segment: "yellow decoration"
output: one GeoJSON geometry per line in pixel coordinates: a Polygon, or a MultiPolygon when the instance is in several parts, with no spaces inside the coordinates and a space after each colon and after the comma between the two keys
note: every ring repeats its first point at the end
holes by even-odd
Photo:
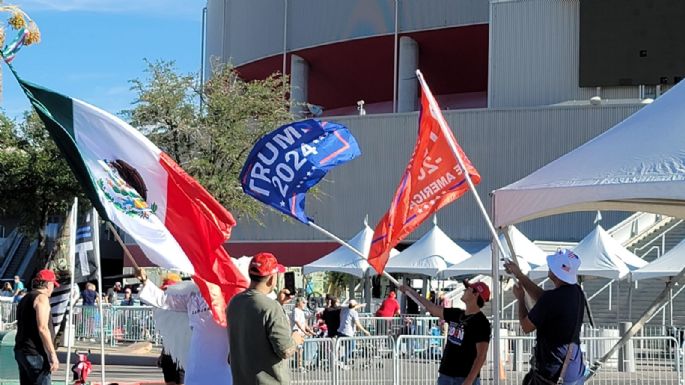
{"type": "Polygon", "coordinates": [[[3,47],[5,43],[5,32],[4,28],[0,28],[0,47],[3,47]]]}
{"type": "Polygon", "coordinates": [[[28,45],[39,43],[41,39],[41,35],[39,30],[36,24],[33,21],[29,24],[28,33],[25,39],[25,44],[28,45]]]}
{"type": "Polygon", "coordinates": [[[17,30],[26,27],[26,20],[25,20],[23,15],[21,12],[15,11],[12,15],[8,22],[10,26],[17,30]]]}

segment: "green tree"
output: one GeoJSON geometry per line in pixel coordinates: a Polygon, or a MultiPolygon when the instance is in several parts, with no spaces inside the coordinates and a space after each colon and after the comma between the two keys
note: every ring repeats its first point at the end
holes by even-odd
{"type": "Polygon", "coordinates": [[[242,215],[258,220],[264,206],[242,192],[238,177],[247,155],[258,138],[287,122],[293,120],[288,103],[283,97],[283,81],[278,73],[261,80],[243,82],[232,65],[214,64],[212,75],[206,83],[200,87],[196,76],[179,74],[171,61],[147,62],[147,78],[132,80],[132,90],[138,95],[133,108],[125,113],[131,123],[145,134],[156,144],[176,160],[188,173],[194,177],[226,207],[237,215],[242,215]]]}
{"type": "Polygon", "coordinates": [[[20,220],[22,230],[28,234],[40,236],[41,248],[44,246],[45,236],[44,230],[50,216],[64,214],[75,197],[82,195],[80,187],[58,149],[36,114],[27,112],[18,123],[0,113],[0,198],[0,214],[5,217],[12,217],[20,220]]]}

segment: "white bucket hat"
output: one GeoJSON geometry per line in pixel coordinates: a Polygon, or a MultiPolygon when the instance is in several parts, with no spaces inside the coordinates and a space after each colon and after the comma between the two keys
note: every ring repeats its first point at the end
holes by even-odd
{"type": "Polygon", "coordinates": [[[555,254],[549,255],[546,257],[549,270],[558,278],[568,284],[577,284],[577,273],[581,263],[580,257],[568,249],[558,250],[555,254]]]}

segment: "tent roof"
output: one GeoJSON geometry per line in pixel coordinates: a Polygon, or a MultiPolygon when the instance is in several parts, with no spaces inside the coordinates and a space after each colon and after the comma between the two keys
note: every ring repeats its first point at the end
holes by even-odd
{"type": "Polygon", "coordinates": [[[676,276],[685,266],[685,240],[683,240],[670,250],[659,258],[655,260],[643,267],[631,273],[631,279],[635,281],[644,279],[676,276]]]}
{"type": "Polygon", "coordinates": [[[435,224],[432,229],[428,232],[420,239],[388,262],[385,269],[388,273],[410,273],[424,275],[433,277],[450,266],[461,262],[471,257],[469,253],[464,250],[453,241],[435,224]]]}
{"type": "MultiPolygon", "coordinates": [[[[513,225],[510,228],[510,237],[517,255],[517,259],[522,271],[526,273],[531,270],[531,266],[535,267],[546,264],[546,256],[544,252],[517,229],[513,225]]],[[[446,269],[442,272],[445,277],[470,274],[492,275],[492,244],[487,246],[475,254],[470,258],[446,269]]],[[[502,233],[499,238],[504,247],[508,257],[510,256],[504,235],[502,233]]],[[[500,261],[500,274],[504,274],[503,261],[500,261]]]]}
{"type": "Polygon", "coordinates": [[[685,218],[685,136],[683,130],[685,123],[685,83],[680,83],[650,104],[599,136],[514,183],[494,191],[494,221],[497,226],[503,226],[545,216],[574,211],[600,210],[644,211],[685,218]]]}
{"type": "MultiPolygon", "coordinates": [[[[608,234],[599,224],[595,229],[584,238],[573,250],[580,258],[581,264],[577,275],[586,276],[601,277],[611,279],[622,279],[632,270],[647,264],[647,262],[634,255],[626,249],[617,241],[608,234]],[[630,264],[625,263],[629,260],[630,264]]],[[[531,271],[529,275],[531,279],[540,278],[546,276],[548,270],[546,266],[531,271]]]]}
{"type": "MultiPolygon", "coordinates": [[[[349,274],[357,277],[361,279],[369,268],[375,275],[375,270],[369,265],[367,261],[346,247],[342,246],[332,252],[309,264],[303,266],[303,274],[308,274],[321,271],[331,271],[349,274]]],[[[365,227],[348,242],[350,245],[368,255],[370,248],[373,235],[373,230],[365,223],[365,227]]],[[[391,259],[399,253],[396,249],[392,249],[390,255],[391,259]]]]}

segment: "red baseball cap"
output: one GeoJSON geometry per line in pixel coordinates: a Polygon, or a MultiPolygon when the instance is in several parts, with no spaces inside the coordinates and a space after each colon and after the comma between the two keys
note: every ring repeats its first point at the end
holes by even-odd
{"type": "Polygon", "coordinates": [[[478,281],[478,282],[469,283],[467,279],[463,281],[465,287],[468,288],[473,288],[477,291],[479,296],[484,300],[482,301],[488,302],[490,299],[490,290],[488,286],[483,282],[478,281]]]}
{"type": "Polygon", "coordinates": [[[60,286],[57,280],[55,273],[51,270],[47,269],[43,269],[38,272],[35,277],[34,280],[49,282],[53,283],[55,287],[59,287],[60,286]]]}
{"type": "Polygon", "coordinates": [[[260,252],[253,257],[250,263],[249,268],[249,274],[263,277],[278,273],[285,273],[285,268],[283,265],[279,264],[276,258],[273,254],[265,252],[260,252]]]}

